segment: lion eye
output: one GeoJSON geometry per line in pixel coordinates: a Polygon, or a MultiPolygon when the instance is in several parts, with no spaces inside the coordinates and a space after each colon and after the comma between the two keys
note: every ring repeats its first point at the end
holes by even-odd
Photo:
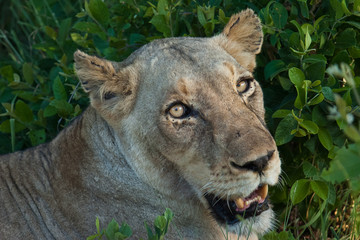
{"type": "Polygon", "coordinates": [[[178,103],[176,104],[169,109],[169,113],[172,117],[177,118],[181,118],[185,117],[188,113],[188,109],[187,108],[184,104],[178,103]]]}
{"type": "Polygon", "coordinates": [[[241,93],[243,93],[247,91],[250,85],[250,83],[251,79],[247,78],[245,79],[240,79],[237,83],[236,87],[238,92],[241,93]]]}

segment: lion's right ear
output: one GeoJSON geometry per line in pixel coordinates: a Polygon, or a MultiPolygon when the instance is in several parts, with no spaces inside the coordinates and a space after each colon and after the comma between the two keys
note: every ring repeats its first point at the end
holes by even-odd
{"type": "Polygon", "coordinates": [[[236,14],[232,15],[229,21],[225,27],[220,35],[213,37],[213,40],[237,60],[238,63],[249,71],[252,72],[254,69],[256,64],[255,59],[256,55],[260,52],[263,41],[263,35],[261,23],[259,18],[255,14],[253,10],[248,9],[236,14]]]}
{"type": "Polygon", "coordinates": [[[111,116],[115,114],[126,114],[131,108],[134,99],[137,86],[136,73],[131,65],[124,67],[120,65],[120,63],[113,62],[93,56],[90,56],[78,50],[74,53],[75,67],[76,73],[82,84],[84,90],[89,93],[91,104],[92,106],[104,115],[111,116]]]}

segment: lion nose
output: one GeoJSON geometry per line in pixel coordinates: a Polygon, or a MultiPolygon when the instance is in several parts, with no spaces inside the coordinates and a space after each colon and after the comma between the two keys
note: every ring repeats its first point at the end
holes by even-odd
{"type": "Polygon", "coordinates": [[[233,168],[244,170],[244,169],[249,170],[256,172],[260,173],[261,175],[263,171],[266,167],[270,158],[272,157],[275,151],[273,149],[272,151],[268,151],[267,155],[262,156],[259,158],[253,161],[248,162],[241,166],[234,162],[231,162],[232,167],[235,167],[233,168]]]}

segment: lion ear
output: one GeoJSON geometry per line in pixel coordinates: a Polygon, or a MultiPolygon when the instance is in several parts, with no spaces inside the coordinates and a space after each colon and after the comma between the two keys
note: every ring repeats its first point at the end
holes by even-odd
{"type": "Polygon", "coordinates": [[[93,56],[88,55],[78,50],[74,53],[75,67],[76,73],[80,81],[85,92],[88,92],[90,97],[91,105],[105,114],[122,113],[126,112],[126,108],[130,104],[129,101],[134,98],[136,87],[136,81],[135,73],[132,66],[121,66],[121,63],[113,62],[93,56]]]}
{"type": "Polygon", "coordinates": [[[214,37],[223,48],[231,55],[235,58],[240,65],[244,67],[251,72],[252,72],[256,65],[255,58],[256,54],[260,52],[263,40],[263,35],[261,23],[259,19],[251,9],[247,9],[237,14],[233,15],[224,29],[220,35],[214,37]]]}

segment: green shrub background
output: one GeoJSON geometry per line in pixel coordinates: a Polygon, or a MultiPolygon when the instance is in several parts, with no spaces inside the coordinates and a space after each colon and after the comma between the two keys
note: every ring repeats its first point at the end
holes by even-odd
{"type": "Polygon", "coordinates": [[[359,95],[360,75],[360,0],[290,0],[268,1],[212,0],[208,1],[172,0],[104,0],[74,1],[36,0],[22,1],[0,1],[0,154],[28,148],[49,141],[88,105],[88,99],[80,87],[73,68],[73,54],[77,48],[91,54],[120,62],[139,47],[155,39],[180,36],[205,37],[219,33],[233,14],[243,9],[252,8],[262,20],[265,37],[262,51],[257,60],[256,78],[264,88],[267,124],[279,147],[283,165],[282,184],[271,189],[271,196],[279,221],[274,231],[266,235],[263,239],[360,239],[359,193],[360,189],[360,99],[359,95]]]}

